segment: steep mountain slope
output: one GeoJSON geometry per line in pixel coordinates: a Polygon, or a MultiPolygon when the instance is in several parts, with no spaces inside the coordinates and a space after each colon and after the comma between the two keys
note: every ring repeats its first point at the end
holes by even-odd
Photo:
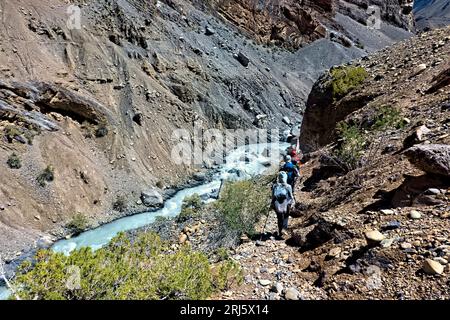
{"type": "Polygon", "coordinates": [[[417,28],[421,30],[433,28],[442,27],[450,24],[450,1],[446,0],[416,0],[414,6],[414,12],[417,28]]]}
{"type": "MultiPolygon", "coordinates": [[[[168,196],[181,184],[193,182],[192,176],[213,164],[207,163],[200,167],[177,164],[171,161],[171,150],[178,141],[171,139],[173,131],[182,127],[192,133],[194,121],[202,120],[204,127],[226,128],[289,127],[281,122],[284,116],[299,120],[310,88],[322,70],[360,56],[410,36],[407,25],[410,14],[402,14],[398,3],[396,22],[384,21],[380,30],[369,29],[353,18],[338,10],[335,2],[305,2],[300,7],[293,1],[287,1],[272,11],[269,5],[259,11],[249,10],[251,20],[240,16],[256,3],[251,1],[231,1],[206,7],[199,1],[168,0],[155,2],[135,0],[99,1],[69,1],[81,7],[82,29],[68,28],[68,2],[60,0],[7,0],[1,2],[0,55],[0,130],[2,134],[0,160],[0,251],[10,258],[16,255],[18,250],[35,243],[36,239],[50,231],[58,237],[65,234],[64,226],[79,213],[86,216],[94,225],[127,213],[147,210],[140,199],[141,192],[156,187],[156,192],[168,196]],[[279,25],[274,38],[268,35],[264,25],[268,20],[273,27],[279,25]],[[14,153],[20,160],[22,168],[14,169],[8,164],[14,153]],[[220,5],[219,13],[214,17],[215,5],[220,5]],[[258,20],[254,14],[264,16],[267,20],[258,20]],[[248,38],[241,36],[240,30],[246,30],[248,38]],[[256,26],[247,25],[248,21],[255,21],[256,26]],[[273,41],[274,47],[263,46],[273,41]]],[[[355,2],[358,6],[363,18],[367,15],[361,1],[355,2]]]]}

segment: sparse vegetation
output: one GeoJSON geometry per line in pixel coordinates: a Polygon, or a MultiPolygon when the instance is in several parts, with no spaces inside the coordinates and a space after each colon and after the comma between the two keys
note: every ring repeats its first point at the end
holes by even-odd
{"type": "Polygon", "coordinates": [[[155,217],[155,223],[159,224],[160,223],[164,223],[168,221],[170,219],[167,217],[162,216],[159,216],[155,217]]]}
{"type": "Polygon", "coordinates": [[[108,130],[106,126],[102,125],[101,125],[96,129],[95,134],[95,135],[97,138],[101,138],[107,136],[109,131],[108,130]]]}
{"type": "Polygon", "coordinates": [[[226,183],[222,192],[221,197],[215,204],[218,211],[218,218],[222,225],[225,233],[234,233],[237,237],[244,233],[251,235],[255,234],[255,225],[267,212],[269,204],[267,199],[270,199],[270,188],[260,180],[254,180],[242,181],[230,183],[226,183]]]}
{"type": "Polygon", "coordinates": [[[21,135],[22,133],[19,129],[14,126],[7,126],[5,129],[5,135],[9,143],[12,143],[16,137],[21,135]]]}
{"type": "Polygon", "coordinates": [[[181,211],[177,218],[177,222],[182,222],[194,217],[198,215],[203,206],[202,200],[198,194],[193,194],[193,195],[184,199],[183,202],[181,211]]]}
{"type": "Polygon", "coordinates": [[[121,234],[114,238],[108,246],[94,252],[89,248],[83,248],[73,252],[68,256],[48,250],[38,251],[34,267],[28,261],[22,265],[14,282],[18,295],[21,299],[70,300],[125,300],[170,299],[174,300],[189,299],[195,300],[208,298],[215,291],[224,288],[237,281],[242,281],[242,274],[238,265],[230,260],[228,260],[213,268],[204,254],[192,250],[188,245],[174,251],[170,249],[170,244],[161,240],[156,233],[141,233],[131,240],[126,234],[121,234]]]}
{"type": "Polygon", "coordinates": [[[331,82],[333,98],[337,100],[343,97],[352,90],[361,84],[368,76],[367,71],[362,67],[345,66],[341,66],[331,70],[331,74],[332,78],[331,82]]]}
{"type": "Polygon", "coordinates": [[[335,159],[339,164],[339,165],[345,169],[345,171],[350,171],[356,168],[359,164],[365,148],[367,142],[365,138],[361,133],[360,129],[355,125],[350,125],[344,122],[338,123],[337,129],[339,136],[339,143],[334,152],[335,159]]]}
{"type": "Polygon", "coordinates": [[[54,170],[53,166],[49,165],[44,169],[44,170],[37,178],[37,180],[40,186],[44,187],[49,182],[54,181],[54,170]]]}
{"type": "Polygon", "coordinates": [[[373,123],[371,129],[380,131],[385,130],[391,128],[395,128],[399,129],[403,128],[405,124],[401,115],[400,111],[396,109],[391,106],[381,106],[377,111],[372,122],[373,123]]]}
{"type": "Polygon", "coordinates": [[[156,182],[156,187],[160,189],[163,189],[164,187],[164,183],[163,182],[159,180],[159,181],[156,182]]]}
{"type": "Polygon", "coordinates": [[[234,284],[240,285],[243,281],[243,273],[242,269],[238,263],[228,258],[223,261],[221,261],[218,265],[213,268],[213,272],[214,286],[217,290],[221,291],[223,290],[227,290],[234,284]]]}
{"type": "Polygon", "coordinates": [[[20,169],[22,165],[21,163],[21,159],[19,157],[16,153],[12,153],[14,154],[11,154],[7,161],[8,166],[12,169],[20,169]]]}
{"type": "Polygon", "coordinates": [[[113,204],[113,209],[117,211],[122,212],[126,211],[127,208],[126,199],[124,195],[119,195],[116,199],[113,204]]]}
{"type": "Polygon", "coordinates": [[[78,234],[86,230],[89,226],[89,222],[87,218],[82,214],[76,214],[73,218],[66,226],[72,233],[77,234],[78,234]]]}

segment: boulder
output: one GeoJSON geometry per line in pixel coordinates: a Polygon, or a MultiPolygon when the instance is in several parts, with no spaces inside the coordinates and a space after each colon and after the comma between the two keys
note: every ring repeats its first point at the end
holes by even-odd
{"type": "Polygon", "coordinates": [[[158,207],[162,205],[163,205],[164,201],[163,196],[155,189],[153,188],[146,191],[142,191],[141,194],[141,199],[144,205],[148,207],[158,207]]]}
{"type": "Polygon", "coordinates": [[[450,177],[450,145],[434,144],[430,144],[426,145],[418,145],[411,148],[405,151],[405,154],[413,165],[427,173],[441,175],[441,176],[450,177]]]}

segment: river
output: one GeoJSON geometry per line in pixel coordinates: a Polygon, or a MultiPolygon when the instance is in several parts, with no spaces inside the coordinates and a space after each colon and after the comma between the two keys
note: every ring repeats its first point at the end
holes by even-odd
{"type": "MultiPolygon", "coordinates": [[[[277,143],[269,144],[266,143],[262,144],[257,144],[241,146],[233,150],[227,155],[225,163],[214,175],[212,181],[195,187],[183,189],[166,201],[163,208],[155,211],[143,213],[121,218],[88,231],[84,232],[77,236],[69,239],[60,240],[54,243],[51,250],[68,254],[72,251],[84,247],[90,247],[95,250],[100,248],[108,243],[114,237],[121,232],[137,229],[153,223],[158,216],[169,217],[175,217],[180,213],[183,200],[187,197],[196,194],[213,201],[212,196],[218,192],[222,180],[239,180],[248,179],[254,176],[262,174],[268,170],[269,163],[273,166],[277,166],[280,160],[280,155],[289,145],[286,143],[277,143]],[[267,150],[271,150],[271,157],[266,156],[267,150]]],[[[7,298],[8,292],[5,287],[0,287],[0,300],[7,298]]]]}

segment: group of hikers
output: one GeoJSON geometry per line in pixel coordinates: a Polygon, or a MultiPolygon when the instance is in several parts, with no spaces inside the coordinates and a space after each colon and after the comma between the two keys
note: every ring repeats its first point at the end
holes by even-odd
{"type": "Polygon", "coordinates": [[[294,195],[295,185],[300,175],[300,169],[301,161],[299,145],[290,147],[278,174],[277,179],[272,188],[272,199],[271,208],[277,213],[278,231],[277,237],[282,240],[286,235],[286,231],[290,214],[295,205],[295,199],[294,195]]]}

